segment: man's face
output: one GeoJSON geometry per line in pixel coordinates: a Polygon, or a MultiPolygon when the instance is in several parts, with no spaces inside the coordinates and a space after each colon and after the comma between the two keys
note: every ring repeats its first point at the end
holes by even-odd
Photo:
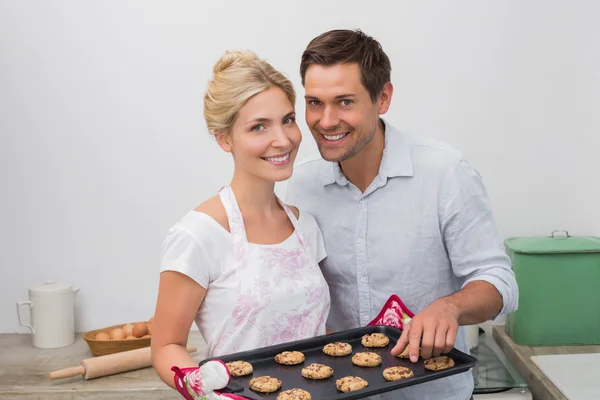
{"type": "Polygon", "coordinates": [[[359,65],[355,63],[349,64],[338,64],[330,66],[310,65],[307,70],[305,76],[306,122],[316,142],[322,157],[326,160],[340,162],[353,157],[369,143],[373,137],[379,120],[379,115],[385,113],[390,104],[388,100],[386,105],[379,95],[376,101],[372,102],[369,93],[361,82],[359,65]]]}

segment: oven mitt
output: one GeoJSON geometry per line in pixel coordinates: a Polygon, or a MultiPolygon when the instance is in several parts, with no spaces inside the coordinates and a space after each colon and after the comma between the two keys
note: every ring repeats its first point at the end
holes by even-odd
{"type": "Polygon", "coordinates": [[[216,390],[224,388],[229,384],[231,377],[228,367],[222,362],[218,360],[212,360],[205,363],[200,367],[180,368],[174,366],[170,369],[175,373],[174,378],[174,382],[178,392],[187,400],[225,400],[229,399],[240,400],[246,400],[246,398],[235,394],[227,393],[220,393],[216,390]]]}
{"type": "Polygon", "coordinates": [[[406,324],[414,317],[414,313],[410,311],[397,295],[393,294],[387,301],[375,319],[374,319],[366,326],[381,325],[388,326],[400,329],[403,329],[405,324],[406,324]]]}

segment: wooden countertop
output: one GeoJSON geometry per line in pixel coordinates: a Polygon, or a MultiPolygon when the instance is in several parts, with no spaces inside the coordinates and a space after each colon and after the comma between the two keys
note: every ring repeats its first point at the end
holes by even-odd
{"type": "MultiPolygon", "coordinates": [[[[50,381],[47,374],[51,371],[79,365],[82,360],[93,356],[80,334],[74,344],[60,349],[39,349],[32,347],[30,334],[0,334],[0,399],[59,400],[88,399],[92,400],[112,398],[123,400],[170,400],[182,399],[180,395],[161,380],[152,367],[85,381],[82,376],[50,381]]],[[[204,359],[205,343],[198,331],[191,331],[188,343],[199,348],[192,356],[198,362],[204,359]]]]}
{"type": "Polygon", "coordinates": [[[530,357],[536,355],[573,354],[596,353],[600,353],[600,345],[566,346],[523,346],[516,344],[506,332],[504,325],[494,325],[493,330],[493,337],[506,355],[517,368],[526,381],[534,399],[545,400],[568,400],[543,373],[533,362],[530,357]]]}

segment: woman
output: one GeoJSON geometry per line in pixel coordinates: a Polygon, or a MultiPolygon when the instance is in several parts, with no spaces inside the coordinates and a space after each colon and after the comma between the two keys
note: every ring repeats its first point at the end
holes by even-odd
{"type": "Polygon", "coordinates": [[[164,382],[171,386],[189,371],[198,374],[197,365],[185,349],[191,324],[194,320],[207,343],[207,358],[325,334],[325,325],[330,303],[329,291],[318,264],[326,256],[320,229],[312,216],[286,205],[278,199],[274,191],[275,182],[286,180],[291,176],[294,162],[302,137],[295,120],[295,93],[291,82],[267,63],[251,52],[226,52],[214,67],[214,78],[210,83],[204,99],[204,115],[209,131],[223,150],[232,154],[235,167],[231,183],[185,216],[171,228],[163,244],[160,283],[153,328],[152,349],[153,365],[164,382]]]}

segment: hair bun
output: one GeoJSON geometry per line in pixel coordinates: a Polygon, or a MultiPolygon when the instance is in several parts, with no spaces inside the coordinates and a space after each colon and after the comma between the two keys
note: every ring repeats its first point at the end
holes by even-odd
{"type": "Polygon", "coordinates": [[[217,61],[213,68],[213,73],[216,74],[225,70],[231,66],[237,63],[243,63],[256,60],[259,60],[259,58],[254,52],[245,50],[239,50],[235,51],[226,51],[224,55],[217,61]]]}

